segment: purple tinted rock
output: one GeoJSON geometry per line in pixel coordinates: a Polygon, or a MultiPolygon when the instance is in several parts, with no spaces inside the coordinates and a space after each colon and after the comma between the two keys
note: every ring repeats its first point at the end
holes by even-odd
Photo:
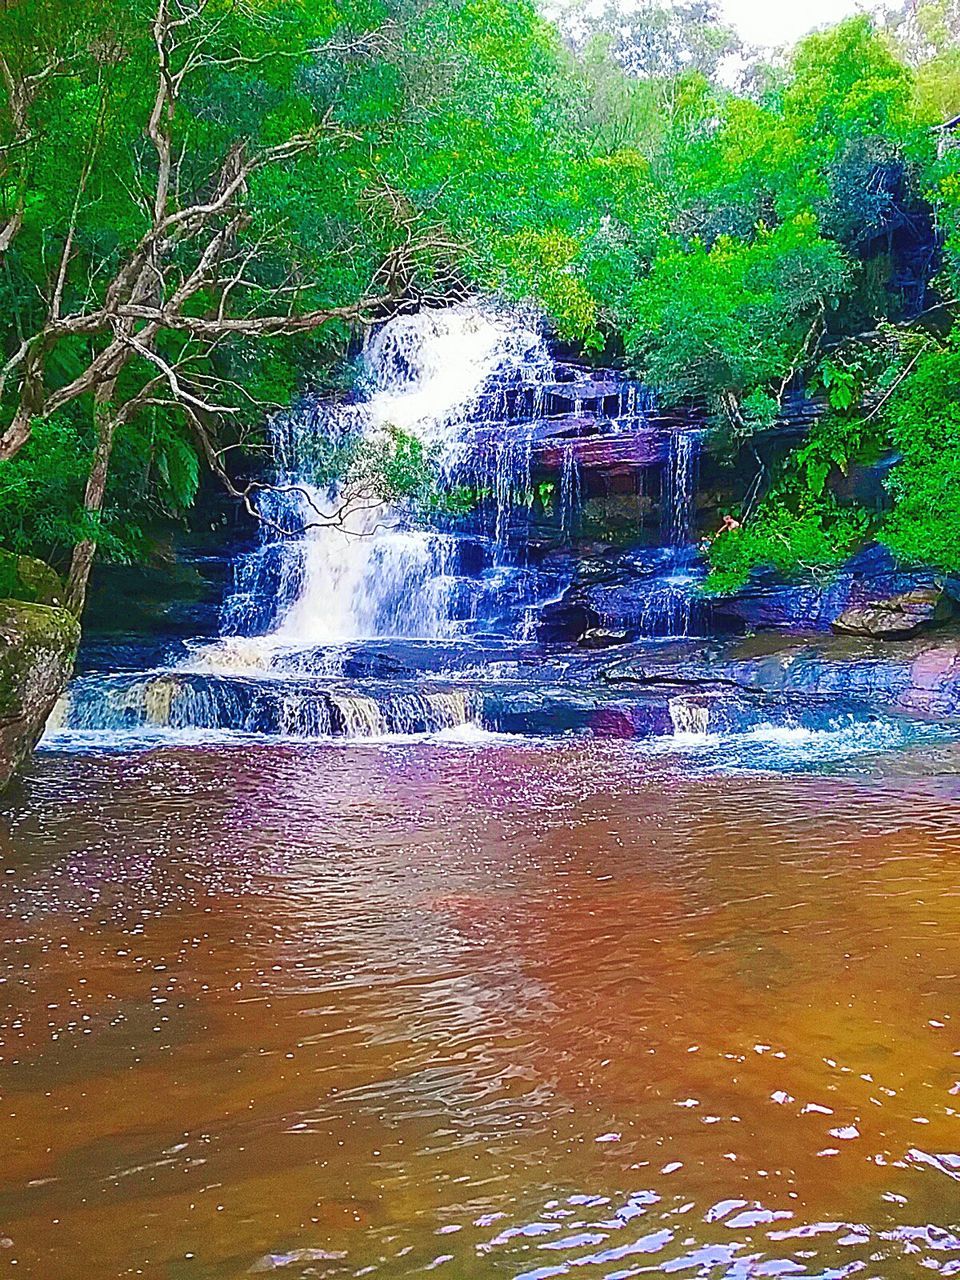
{"type": "Polygon", "coordinates": [[[949,621],[955,614],[953,602],[940,587],[916,587],[909,591],[872,602],[852,603],[832,622],[833,629],[839,633],[866,636],[882,639],[902,639],[911,637],[949,621]]]}

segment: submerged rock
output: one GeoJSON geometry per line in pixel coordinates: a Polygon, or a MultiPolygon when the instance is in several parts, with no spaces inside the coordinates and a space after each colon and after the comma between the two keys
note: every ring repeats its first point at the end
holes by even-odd
{"type": "Polygon", "coordinates": [[[16,600],[1,600],[0,605],[0,788],[5,786],[14,772],[29,756],[43,731],[45,725],[70,676],[80,635],[79,623],[73,615],[62,608],[16,600]]]}
{"type": "Polygon", "coordinates": [[[858,635],[890,640],[910,638],[952,619],[955,613],[953,601],[938,586],[916,588],[873,603],[850,605],[832,623],[833,630],[842,634],[858,635]]]}

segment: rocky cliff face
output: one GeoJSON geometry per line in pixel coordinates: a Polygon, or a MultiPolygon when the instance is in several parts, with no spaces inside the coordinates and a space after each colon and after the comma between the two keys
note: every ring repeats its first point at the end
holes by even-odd
{"type": "Polygon", "coordinates": [[[80,625],[75,617],[59,605],[60,584],[56,574],[40,561],[0,553],[0,587],[13,598],[0,599],[0,790],[6,786],[11,777],[31,753],[56,702],[69,680],[80,636],[80,625]]]}

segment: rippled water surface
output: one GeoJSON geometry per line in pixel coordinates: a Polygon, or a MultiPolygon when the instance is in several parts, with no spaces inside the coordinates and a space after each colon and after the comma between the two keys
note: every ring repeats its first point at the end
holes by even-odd
{"type": "Polygon", "coordinates": [[[952,781],[696,775],[622,744],[478,745],[172,747],[125,756],[43,755],[0,826],[0,1273],[56,1280],[219,1280],[250,1275],[398,1278],[434,1271],[453,1278],[848,1276],[960,1275],[960,811],[952,781]]]}

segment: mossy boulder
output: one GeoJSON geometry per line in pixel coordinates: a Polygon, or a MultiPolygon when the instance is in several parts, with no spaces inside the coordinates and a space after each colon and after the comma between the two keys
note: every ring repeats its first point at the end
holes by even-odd
{"type": "Polygon", "coordinates": [[[8,599],[56,607],[63,603],[63,587],[57,572],[43,561],[24,555],[19,555],[0,549],[0,600],[8,599]]]}
{"type": "Polygon", "coordinates": [[[28,758],[42,733],[48,717],[70,678],[81,629],[76,618],[65,609],[21,600],[0,600],[0,789],[6,786],[11,776],[28,758]]]}

